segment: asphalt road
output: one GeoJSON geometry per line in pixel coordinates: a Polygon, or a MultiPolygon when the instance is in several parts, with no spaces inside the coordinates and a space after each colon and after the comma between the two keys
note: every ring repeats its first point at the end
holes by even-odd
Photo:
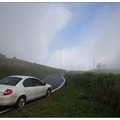
{"type": "MultiPolygon", "coordinates": [[[[46,79],[42,80],[46,83],[51,85],[52,87],[52,93],[59,89],[64,85],[65,81],[65,80],[62,73],[57,73],[59,74],[54,74],[50,76],[49,75],[46,79]]],[[[16,109],[12,106],[13,107],[7,106],[5,107],[0,108],[0,114],[1,114],[11,111],[16,109]]]]}
{"type": "Polygon", "coordinates": [[[57,73],[59,74],[55,74],[48,77],[44,80],[42,80],[46,83],[51,85],[52,87],[52,92],[54,92],[63,86],[65,82],[65,80],[62,73],[57,73]]]}

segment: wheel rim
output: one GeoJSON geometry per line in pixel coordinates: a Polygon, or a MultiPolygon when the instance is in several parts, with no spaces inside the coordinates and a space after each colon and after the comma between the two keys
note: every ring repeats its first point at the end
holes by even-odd
{"type": "Polygon", "coordinates": [[[25,103],[25,100],[22,98],[20,99],[18,104],[19,108],[24,107],[25,103]]]}

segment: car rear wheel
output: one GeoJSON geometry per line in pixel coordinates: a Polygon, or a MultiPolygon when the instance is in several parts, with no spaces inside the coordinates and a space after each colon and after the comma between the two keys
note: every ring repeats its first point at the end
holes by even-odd
{"type": "Polygon", "coordinates": [[[51,95],[51,91],[50,87],[47,91],[46,96],[50,96],[51,95]]]}
{"type": "Polygon", "coordinates": [[[16,105],[18,108],[21,108],[25,106],[26,100],[25,102],[25,97],[20,97],[17,102],[16,105]]]}

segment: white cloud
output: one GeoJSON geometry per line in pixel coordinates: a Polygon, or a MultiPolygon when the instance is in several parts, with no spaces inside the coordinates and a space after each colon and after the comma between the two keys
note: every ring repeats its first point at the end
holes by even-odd
{"type": "MultiPolygon", "coordinates": [[[[96,64],[100,62],[101,63],[106,64],[108,68],[120,68],[120,63],[119,65],[120,57],[120,46],[119,48],[120,42],[120,7],[118,6],[115,8],[114,9],[107,5],[105,5],[98,13],[95,17],[91,24],[91,27],[89,28],[84,29],[84,33],[79,38],[79,39],[83,39],[85,41],[75,46],[71,49],[65,49],[61,50],[62,55],[61,60],[62,58],[62,68],[68,69],[85,70],[92,69],[93,67],[93,59],[94,59],[96,64]]],[[[60,67],[60,51],[54,51],[52,56],[50,60],[47,63],[47,65],[50,65],[56,67],[60,67]]]]}
{"type": "Polygon", "coordinates": [[[58,31],[65,27],[71,16],[71,14],[62,4],[50,3],[0,3],[0,12],[1,16],[0,23],[0,52],[10,57],[16,56],[18,58],[30,61],[39,63],[46,58],[49,46],[58,31]]]}

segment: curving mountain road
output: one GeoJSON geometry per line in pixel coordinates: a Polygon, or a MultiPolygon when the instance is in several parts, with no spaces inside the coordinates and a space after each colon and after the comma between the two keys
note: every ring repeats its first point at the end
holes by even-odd
{"type": "MultiPolygon", "coordinates": [[[[59,74],[54,74],[50,76],[49,75],[46,79],[42,80],[46,83],[51,85],[52,87],[52,93],[59,89],[64,85],[65,81],[65,80],[62,73],[57,73],[59,74]]],[[[0,114],[2,114],[10,111],[15,109],[16,108],[12,107],[7,106],[5,107],[0,108],[0,114]]]]}
{"type": "Polygon", "coordinates": [[[65,80],[62,73],[57,73],[59,74],[55,74],[48,77],[44,80],[42,80],[46,83],[51,85],[52,87],[52,92],[53,92],[59,89],[64,85],[65,81],[65,80]]]}

